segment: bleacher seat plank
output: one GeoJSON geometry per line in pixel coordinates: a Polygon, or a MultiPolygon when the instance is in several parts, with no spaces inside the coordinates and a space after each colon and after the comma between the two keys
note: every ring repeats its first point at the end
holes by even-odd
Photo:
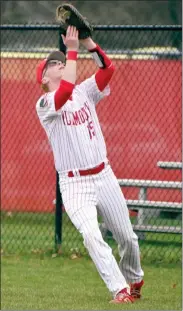
{"type": "Polygon", "coordinates": [[[129,179],[118,179],[119,184],[120,186],[133,187],[138,187],[153,188],[178,189],[182,189],[182,182],[172,181],[147,180],[129,179]]]}
{"type": "Polygon", "coordinates": [[[173,227],[166,226],[144,225],[133,225],[133,229],[134,231],[145,232],[151,232],[168,233],[174,233],[179,234],[177,233],[181,234],[182,233],[182,229],[181,227],[177,227],[171,226],[173,227]]]}
{"type": "Polygon", "coordinates": [[[166,211],[181,211],[182,209],[182,203],[176,202],[169,202],[157,201],[139,200],[126,200],[126,201],[128,208],[151,208],[158,209],[166,211]]]}

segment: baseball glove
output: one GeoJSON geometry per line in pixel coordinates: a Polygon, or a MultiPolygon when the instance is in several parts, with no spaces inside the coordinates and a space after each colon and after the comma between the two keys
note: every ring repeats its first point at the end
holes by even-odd
{"type": "Polygon", "coordinates": [[[92,36],[93,28],[89,21],[84,17],[80,14],[80,13],[73,5],[66,3],[59,5],[56,9],[56,20],[60,25],[62,34],[66,35],[66,31],[69,25],[74,26],[76,27],[79,32],[79,39],[85,39],[92,36]]]}

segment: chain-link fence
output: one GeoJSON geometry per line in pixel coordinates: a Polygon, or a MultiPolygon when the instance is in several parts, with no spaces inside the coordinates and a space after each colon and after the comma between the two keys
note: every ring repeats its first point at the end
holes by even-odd
{"type": "MultiPolygon", "coordinates": [[[[111,82],[111,96],[102,101],[97,110],[107,145],[109,159],[127,200],[131,219],[135,230],[139,236],[142,258],[155,261],[164,260],[169,261],[181,261],[181,221],[182,217],[181,192],[181,143],[182,139],[181,126],[182,122],[181,107],[181,63],[182,55],[181,48],[182,26],[105,26],[96,26],[93,37],[112,58],[116,68],[114,76],[111,82]]],[[[63,48],[59,33],[59,27],[52,25],[28,25],[24,26],[14,25],[1,25],[1,58],[2,90],[1,106],[2,136],[2,155],[1,200],[2,234],[1,245],[3,253],[11,253],[46,252],[54,248],[55,218],[56,178],[52,154],[45,135],[39,123],[36,113],[35,104],[42,92],[36,83],[35,70],[38,61],[46,56],[53,50],[63,48]]],[[[83,254],[86,252],[82,242],[82,238],[71,223],[63,209],[63,230],[62,244],[64,252],[68,253],[74,249],[83,254]]],[[[85,79],[95,72],[96,66],[90,56],[85,50],[81,49],[78,62],[78,81],[85,79]]],[[[117,248],[112,236],[99,217],[102,232],[117,256],[117,248]]]]}

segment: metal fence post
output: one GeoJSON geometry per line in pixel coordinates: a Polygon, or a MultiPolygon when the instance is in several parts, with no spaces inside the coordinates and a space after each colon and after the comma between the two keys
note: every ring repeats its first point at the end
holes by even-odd
{"type": "MultiPolygon", "coordinates": [[[[144,223],[145,216],[145,212],[144,209],[140,208],[142,209],[139,209],[138,214],[137,221],[138,219],[138,225],[143,225],[144,223]]],[[[147,188],[141,187],[143,188],[140,188],[138,199],[140,200],[144,200],[143,201],[147,200],[147,188]]]]}
{"type": "Polygon", "coordinates": [[[59,30],[58,34],[59,32],[59,39],[58,37],[59,41],[59,50],[63,52],[65,55],[66,51],[66,47],[63,42],[61,35],[62,33],[60,29],[59,30]]]}
{"type": "MultiPolygon", "coordinates": [[[[55,248],[56,252],[59,252],[61,250],[62,236],[62,198],[60,190],[59,181],[59,176],[57,171],[56,174],[56,195],[55,214],[55,248]]],[[[60,29],[58,33],[59,35],[58,41],[59,39],[59,50],[63,52],[65,55],[66,51],[66,47],[63,42],[60,29]]]]}
{"type": "MultiPolygon", "coordinates": [[[[137,223],[138,225],[142,225],[144,224],[145,214],[145,210],[141,208],[141,209],[138,210],[137,223]]],[[[140,188],[138,199],[141,200],[145,200],[143,201],[147,200],[147,188],[141,187],[143,188],[140,188]]],[[[144,240],[145,238],[145,233],[143,232],[138,232],[137,234],[140,240],[144,240]]]]}
{"type": "Polygon", "coordinates": [[[62,198],[60,190],[59,181],[59,175],[57,171],[56,173],[56,194],[55,211],[55,251],[57,252],[61,251],[62,235],[62,198]]]}

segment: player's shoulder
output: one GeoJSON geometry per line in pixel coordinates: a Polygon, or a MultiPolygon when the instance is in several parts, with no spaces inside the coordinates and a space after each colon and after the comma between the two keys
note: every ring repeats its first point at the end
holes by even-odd
{"type": "Polygon", "coordinates": [[[55,92],[49,92],[44,94],[37,100],[36,104],[36,108],[37,110],[41,109],[45,109],[45,108],[49,107],[50,103],[50,99],[51,101],[53,97],[55,92]]]}
{"type": "Polygon", "coordinates": [[[94,83],[94,84],[96,83],[95,80],[95,74],[93,74],[93,75],[88,78],[87,78],[81,82],[76,86],[76,90],[86,89],[94,83]]]}
{"type": "Polygon", "coordinates": [[[46,94],[45,94],[40,97],[39,98],[36,103],[36,109],[42,108],[46,106],[46,94]]]}

